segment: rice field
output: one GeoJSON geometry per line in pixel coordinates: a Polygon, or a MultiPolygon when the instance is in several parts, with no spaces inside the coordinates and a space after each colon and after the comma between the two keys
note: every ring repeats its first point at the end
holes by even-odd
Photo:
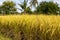
{"type": "Polygon", "coordinates": [[[0,16],[0,34],[1,34],[8,38],[11,38],[11,40],[60,40],[60,15],[7,15],[5,16],[0,16]]]}

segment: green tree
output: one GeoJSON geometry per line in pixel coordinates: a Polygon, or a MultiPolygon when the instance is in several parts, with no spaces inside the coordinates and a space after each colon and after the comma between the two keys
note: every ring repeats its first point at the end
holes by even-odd
{"type": "Polygon", "coordinates": [[[0,14],[2,14],[3,13],[2,8],[2,6],[0,6],[0,14]]]}
{"type": "Polygon", "coordinates": [[[36,7],[36,6],[38,3],[38,1],[36,0],[31,0],[30,2],[30,6],[32,6],[36,7]]]}
{"type": "Polygon", "coordinates": [[[32,14],[32,12],[29,6],[28,8],[27,6],[26,13],[31,14],[32,14]]]}
{"type": "Polygon", "coordinates": [[[31,11],[30,7],[27,7],[27,4],[28,0],[23,0],[25,1],[21,4],[18,5],[22,8],[21,10],[20,8],[21,12],[23,9],[23,14],[24,12],[25,14],[28,13],[32,12],[31,11]]]}
{"type": "Polygon", "coordinates": [[[2,6],[1,7],[2,10],[1,10],[3,14],[13,14],[17,12],[17,10],[15,6],[17,5],[12,1],[4,1],[2,6]]]}
{"type": "Polygon", "coordinates": [[[45,2],[41,2],[38,6],[37,5],[36,12],[41,13],[47,14],[51,13],[58,14],[59,8],[57,3],[52,2],[48,2],[44,1],[45,2]]]}

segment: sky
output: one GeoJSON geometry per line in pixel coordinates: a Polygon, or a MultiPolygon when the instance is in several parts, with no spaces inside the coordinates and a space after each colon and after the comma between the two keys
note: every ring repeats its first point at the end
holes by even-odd
{"type": "MultiPolygon", "coordinates": [[[[16,6],[18,8],[20,8],[17,4],[22,3],[24,1],[22,0],[14,0],[12,1],[16,3],[16,6]]],[[[59,5],[60,7],[60,0],[38,0],[38,2],[45,1],[50,1],[57,2],[59,5]]],[[[0,5],[2,5],[2,1],[3,2],[7,0],[0,0],[0,5]]],[[[20,12],[22,11],[17,10],[20,12]]],[[[9,1],[10,1],[11,0],[9,0],[9,1]]]]}
{"type": "MultiPolygon", "coordinates": [[[[59,4],[60,4],[60,0],[38,0],[38,2],[45,1],[53,1],[58,3],[59,4]]],[[[23,2],[23,0],[12,0],[17,4],[21,2],[23,2]]],[[[6,1],[4,0],[0,0],[0,5],[1,5],[3,1],[6,1]]]]}

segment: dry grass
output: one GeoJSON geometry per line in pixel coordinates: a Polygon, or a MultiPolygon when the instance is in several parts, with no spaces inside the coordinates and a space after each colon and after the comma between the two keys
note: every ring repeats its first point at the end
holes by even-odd
{"type": "Polygon", "coordinates": [[[60,40],[60,16],[59,15],[55,16],[57,15],[8,15],[6,16],[0,16],[0,34],[2,34],[6,36],[7,37],[12,38],[12,40],[60,40]]]}

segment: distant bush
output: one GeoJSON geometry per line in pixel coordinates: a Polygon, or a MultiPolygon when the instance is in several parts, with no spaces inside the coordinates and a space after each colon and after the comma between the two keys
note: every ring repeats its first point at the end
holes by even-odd
{"type": "Polygon", "coordinates": [[[17,12],[17,8],[15,6],[17,5],[12,1],[5,1],[1,4],[3,5],[0,5],[0,14],[5,14],[3,15],[8,14],[16,14],[17,12]]]}
{"type": "Polygon", "coordinates": [[[38,13],[49,14],[58,14],[59,12],[59,8],[58,4],[53,2],[48,2],[44,1],[42,2],[37,6],[36,11],[38,13]]]}

